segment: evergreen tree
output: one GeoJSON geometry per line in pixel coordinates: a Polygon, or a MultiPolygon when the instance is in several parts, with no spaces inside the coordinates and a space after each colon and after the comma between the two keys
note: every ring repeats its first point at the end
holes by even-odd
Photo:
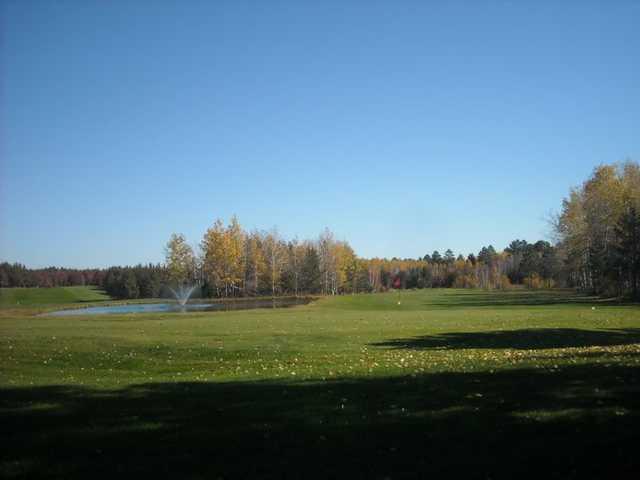
{"type": "Polygon", "coordinates": [[[477,259],[478,261],[487,265],[492,265],[495,258],[497,254],[493,246],[489,245],[488,247],[483,247],[479,253],[477,259]]]}
{"type": "Polygon", "coordinates": [[[634,206],[630,206],[622,216],[616,228],[616,234],[618,239],[616,250],[619,255],[621,269],[629,284],[633,297],[638,299],[638,286],[640,275],[640,215],[634,206]]]}
{"type": "Polygon", "coordinates": [[[455,257],[453,252],[451,249],[447,249],[445,253],[444,258],[445,263],[451,264],[455,261],[455,257]]]}
{"type": "Polygon", "coordinates": [[[120,296],[123,298],[134,299],[139,297],[140,292],[134,272],[129,268],[128,268],[124,276],[124,282],[122,283],[122,287],[120,296]]]}
{"type": "Polygon", "coordinates": [[[302,265],[301,276],[301,282],[302,290],[309,293],[319,293],[321,286],[321,282],[320,259],[317,250],[312,246],[308,246],[305,252],[302,265]]]}

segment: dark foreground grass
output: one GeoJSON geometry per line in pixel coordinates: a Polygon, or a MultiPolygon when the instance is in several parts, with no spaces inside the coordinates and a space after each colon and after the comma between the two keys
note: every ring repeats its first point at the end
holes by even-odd
{"type": "Polygon", "coordinates": [[[640,470],[637,441],[640,436],[640,309],[635,306],[606,306],[565,292],[516,294],[529,297],[507,305],[508,294],[452,291],[404,292],[399,306],[397,294],[326,299],[309,306],[290,309],[201,314],[60,318],[30,317],[27,310],[0,315],[0,418],[2,441],[0,475],[9,478],[166,477],[199,478],[417,478],[451,476],[477,478],[635,478],[640,470]],[[465,295],[477,295],[470,306],[465,295]]]}
{"type": "Polygon", "coordinates": [[[315,477],[396,478],[454,474],[477,478],[511,478],[538,475],[542,478],[635,478],[640,468],[637,447],[640,418],[638,414],[639,368],[629,366],[563,366],[552,372],[533,369],[520,369],[497,372],[423,374],[417,377],[349,378],[322,383],[256,382],[195,383],[189,382],[132,385],[118,391],[58,386],[4,389],[3,394],[3,427],[5,438],[3,473],[7,476],[82,478],[147,475],[198,478],[304,478],[315,477]]]}

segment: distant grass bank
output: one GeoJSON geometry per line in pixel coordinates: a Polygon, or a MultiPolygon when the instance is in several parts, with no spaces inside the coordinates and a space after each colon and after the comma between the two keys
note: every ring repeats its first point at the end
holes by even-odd
{"type": "Polygon", "coordinates": [[[279,310],[61,317],[34,317],[40,305],[6,308],[0,318],[0,422],[5,446],[0,452],[0,476],[11,478],[70,478],[166,475],[188,478],[404,478],[447,477],[494,478],[633,478],[640,468],[636,442],[640,426],[640,306],[611,304],[563,290],[539,291],[422,290],[325,298],[308,305],[279,310]]]}
{"type": "Polygon", "coordinates": [[[70,287],[34,288],[0,288],[0,307],[40,306],[77,303],[82,302],[95,302],[109,300],[112,298],[96,287],[90,286],[74,286],[70,287]]]}

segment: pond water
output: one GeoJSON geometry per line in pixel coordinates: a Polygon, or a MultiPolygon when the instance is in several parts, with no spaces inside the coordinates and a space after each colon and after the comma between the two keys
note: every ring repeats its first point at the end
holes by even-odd
{"type": "Polygon", "coordinates": [[[285,308],[300,305],[308,304],[312,299],[308,298],[284,298],[280,299],[248,300],[241,300],[210,303],[188,303],[183,306],[176,303],[162,303],[132,304],[105,306],[99,306],[55,311],[43,314],[47,316],[73,316],[115,314],[146,313],[158,313],[216,311],[241,310],[263,308],[285,308]]]}

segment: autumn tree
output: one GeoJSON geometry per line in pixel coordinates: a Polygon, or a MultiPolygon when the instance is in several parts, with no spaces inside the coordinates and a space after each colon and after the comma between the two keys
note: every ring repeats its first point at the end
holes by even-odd
{"type": "Polygon", "coordinates": [[[356,291],[357,287],[357,276],[360,265],[359,265],[357,256],[351,246],[345,241],[339,243],[339,256],[338,263],[340,283],[339,288],[341,293],[348,293],[356,291]]]}
{"type": "Polygon", "coordinates": [[[245,251],[244,247],[245,235],[240,225],[236,216],[234,214],[226,230],[227,244],[228,251],[227,256],[226,282],[234,294],[238,293],[243,290],[243,285],[246,259],[244,255],[245,251]]]}
{"type": "Polygon", "coordinates": [[[246,236],[244,262],[245,268],[244,277],[245,293],[251,295],[255,295],[259,293],[261,288],[261,283],[260,279],[265,277],[264,273],[266,268],[264,254],[262,247],[262,237],[260,233],[256,231],[246,236]]]}
{"type": "Polygon", "coordinates": [[[192,281],[194,276],[196,263],[192,248],[188,244],[184,235],[173,233],[165,246],[165,262],[168,274],[169,282],[176,284],[184,284],[192,281]]]}
{"type": "Polygon", "coordinates": [[[283,270],[286,264],[286,246],[275,228],[263,235],[262,249],[264,257],[266,278],[271,288],[271,294],[275,296],[280,291],[280,283],[283,270]]]}
{"type": "Polygon", "coordinates": [[[214,288],[219,295],[229,296],[237,294],[241,289],[244,276],[243,264],[245,258],[243,245],[244,235],[235,215],[226,229],[223,223],[219,218],[205,233],[201,246],[203,253],[203,271],[208,284],[214,288]]]}
{"type": "Polygon", "coordinates": [[[560,249],[563,253],[565,266],[569,280],[577,286],[595,293],[619,293],[625,289],[621,267],[626,263],[626,256],[620,248],[624,228],[621,223],[623,217],[627,215],[631,206],[637,206],[640,201],[640,169],[637,163],[629,162],[621,165],[602,165],[596,168],[590,178],[585,181],[581,187],[572,189],[568,197],[563,201],[562,210],[556,222],[556,232],[560,242],[560,249]]]}
{"type": "Polygon", "coordinates": [[[293,239],[286,244],[286,264],[283,276],[285,277],[284,282],[286,284],[285,289],[293,293],[297,296],[301,288],[301,283],[302,269],[305,252],[305,247],[299,243],[297,239],[293,239]]]}
{"type": "Polygon", "coordinates": [[[336,262],[334,245],[335,243],[333,234],[327,227],[320,235],[318,239],[318,252],[320,263],[322,294],[335,294],[335,288],[336,262]]]}

